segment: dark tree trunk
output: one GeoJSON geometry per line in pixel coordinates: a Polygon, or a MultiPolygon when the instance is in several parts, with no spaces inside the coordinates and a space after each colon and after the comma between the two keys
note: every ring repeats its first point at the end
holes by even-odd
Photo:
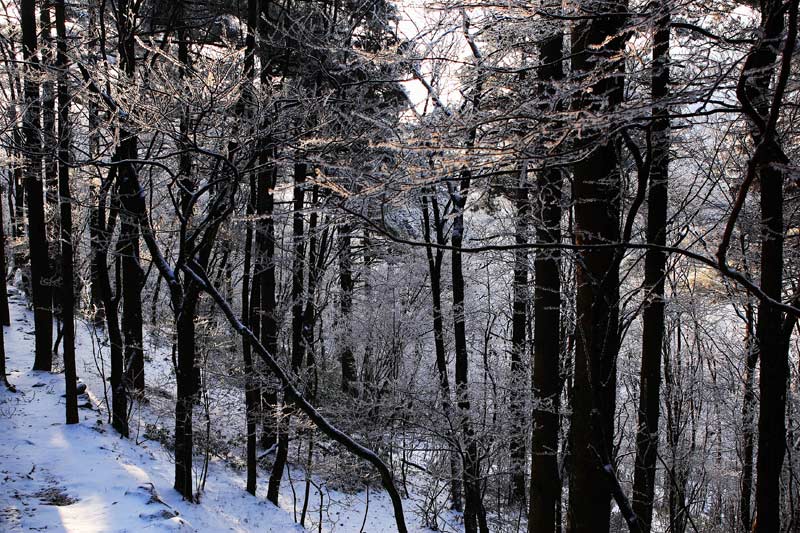
{"type": "Polygon", "coordinates": [[[784,3],[777,0],[761,0],[760,38],[745,61],[738,87],[737,95],[750,121],[756,146],[749,165],[760,184],[761,232],[760,287],[766,297],[759,301],[756,334],[760,375],[760,390],[756,487],[756,510],[753,531],[757,533],[781,531],[781,475],[786,445],[786,397],[789,372],[789,333],[785,332],[783,312],[773,303],[782,301],[783,278],[784,216],[784,181],[788,160],[782,149],[776,127],[783,91],[789,75],[790,63],[797,36],[798,1],[790,2],[788,31],[784,42],[784,3]],[[770,91],[770,83],[778,53],[782,48],[783,56],[775,91],[770,91]]]}
{"type": "MultiPolygon", "coordinates": [[[[257,226],[256,241],[257,256],[256,275],[260,292],[260,339],[262,343],[271,354],[276,354],[278,349],[278,321],[276,315],[276,308],[275,227],[273,218],[274,204],[274,190],[278,180],[277,150],[274,140],[271,136],[259,138],[260,145],[258,154],[260,170],[258,177],[259,197],[257,207],[257,215],[262,222],[257,226]]],[[[267,383],[262,384],[261,396],[262,422],[261,446],[268,450],[277,444],[277,429],[279,421],[278,388],[270,376],[267,383]]],[[[263,43],[258,48],[261,67],[259,74],[261,87],[268,87],[272,83],[270,71],[265,66],[272,63],[270,48],[263,43]]],[[[260,34],[265,38],[274,28],[270,24],[271,16],[270,11],[271,1],[264,0],[259,2],[258,21],[260,34]]],[[[272,127],[267,123],[270,118],[265,118],[261,128],[268,132],[272,127]]]]}
{"type": "MultiPolygon", "coordinates": [[[[139,392],[144,390],[141,293],[143,282],[143,275],[139,259],[139,226],[135,215],[123,211],[121,215],[120,240],[120,247],[122,274],[122,320],[121,324],[124,342],[124,359],[128,369],[128,378],[133,389],[139,392]]],[[[129,82],[133,83],[136,65],[134,28],[135,24],[134,6],[127,0],[121,0],[117,6],[117,19],[119,40],[118,47],[121,68],[129,82]]],[[[117,148],[117,159],[122,162],[118,171],[120,182],[128,182],[136,179],[137,170],[134,164],[126,161],[132,161],[138,159],[138,139],[134,133],[120,128],[120,142],[117,148]]],[[[127,194],[121,187],[120,195],[127,194]]],[[[127,199],[123,198],[121,203],[125,205],[127,199]]]]}
{"type": "Polygon", "coordinates": [[[40,73],[40,67],[36,56],[37,40],[35,0],[23,0],[20,4],[20,20],[23,42],[23,56],[26,63],[24,88],[25,96],[25,112],[23,116],[23,133],[26,156],[26,162],[24,176],[26,199],[28,207],[28,235],[30,252],[31,288],[35,328],[35,351],[34,370],[48,371],[52,370],[52,294],[50,284],[50,274],[43,199],[42,166],[42,148],[40,138],[40,110],[38,77],[40,73]]]}
{"type": "Polygon", "coordinates": [[[194,491],[192,469],[193,443],[193,419],[192,412],[196,393],[195,358],[195,325],[194,321],[197,301],[199,295],[186,294],[181,311],[176,318],[177,354],[177,367],[176,372],[177,388],[175,442],[175,480],[174,487],[187,501],[194,501],[194,491]]]}
{"type": "Polygon", "coordinates": [[[459,424],[464,442],[463,470],[465,502],[464,515],[465,532],[470,533],[488,531],[481,493],[481,470],[477,439],[472,426],[470,410],[468,370],[469,366],[469,356],[467,347],[465,317],[465,283],[463,271],[461,250],[464,230],[464,213],[471,180],[470,170],[464,170],[461,174],[457,191],[453,191],[454,219],[453,217],[451,262],[452,276],[454,339],[455,341],[455,390],[460,420],[459,424]]]}
{"type": "MultiPolygon", "coordinates": [[[[643,533],[650,533],[652,520],[659,436],[658,431],[660,408],[661,361],[664,338],[664,300],[666,264],[667,256],[662,250],[651,248],[645,254],[644,307],[642,321],[642,353],[640,379],[640,388],[634,481],[632,495],[632,507],[643,533]]],[[[664,99],[668,98],[670,29],[670,6],[662,0],[654,29],[651,97],[653,101],[651,139],[651,159],[648,188],[646,237],[648,243],[662,246],[666,245],[669,165],[670,127],[669,109],[664,99]]]]}
{"type": "MultiPolygon", "coordinates": [[[[121,256],[122,282],[122,330],[124,337],[124,359],[126,363],[126,378],[132,390],[140,394],[144,392],[143,354],[141,293],[143,284],[143,275],[140,263],[138,224],[135,218],[123,212],[121,220],[119,252],[121,256]]],[[[136,158],[129,150],[135,150],[135,142],[125,142],[128,146],[125,152],[129,154],[127,158],[136,158]]],[[[123,165],[119,172],[135,172],[131,165],[123,165]]]]}
{"type": "MultiPolygon", "coordinates": [[[[441,269],[444,252],[442,248],[436,248],[435,255],[431,245],[431,224],[427,194],[423,194],[422,198],[423,206],[423,232],[426,244],[426,253],[431,281],[432,313],[435,351],[443,414],[450,424],[454,422],[452,402],[444,340],[444,329],[442,309],[441,269]]],[[[458,440],[456,435],[451,434],[449,438],[451,479],[450,484],[450,492],[451,508],[458,512],[462,511],[462,484],[457,445],[458,440]]],[[[446,245],[443,223],[435,193],[430,195],[430,207],[433,212],[433,221],[437,244],[446,245]]]]}
{"type": "MultiPolygon", "coordinates": [[[[260,262],[258,281],[260,313],[260,339],[267,349],[274,354],[278,352],[278,324],[276,314],[277,301],[276,296],[275,231],[275,225],[273,217],[274,207],[274,190],[277,180],[277,167],[274,160],[276,155],[271,139],[268,139],[259,154],[259,161],[262,168],[258,176],[258,195],[257,212],[261,221],[258,226],[260,230],[256,237],[258,255],[260,262]]],[[[274,383],[265,383],[260,393],[264,413],[261,440],[261,446],[268,449],[277,444],[279,417],[277,410],[279,406],[277,389],[274,383]]]]}
{"type": "MultiPolygon", "coordinates": [[[[7,289],[7,270],[6,253],[5,249],[6,245],[6,237],[3,225],[2,210],[2,202],[0,202],[0,291],[0,326],[10,326],[10,317],[8,296],[7,289]]],[[[13,217],[9,222],[13,228],[13,217]]]]}
{"type": "Polygon", "coordinates": [[[742,450],[742,479],[740,499],[740,517],[743,531],[747,533],[751,531],[753,518],[751,510],[751,504],[753,485],[753,468],[754,434],[755,424],[754,418],[756,405],[754,385],[756,368],[758,360],[758,351],[754,337],[755,325],[754,309],[752,304],[748,302],[746,310],[746,335],[745,339],[746,357],[746,363],[744,379],[744,389],[742,409],[742,429],[743,433],[742,450]]]}
{"type": "MultiPolygon", "coordinates": [[[[259,394],[252,359],[251,347],[247,339],[242,340],[245,387],[246,444],[246,464],[247,474],[246,491],[256,496],[257,478],[257,411],[259,400],[259,394]]],[[[248,82],[246,96],[247,100],[243,102],[243,111],[248,117],[252,117],[254,108],[253,95],[255,40],[255,35],[258,24],[258,0],[248,0],[248,30],[246,39],[245,72],[248,82]]],[[[241,319],[245,327],[250,327],[250,292],[253,234],[252,222],[248,219],[246,226],[242,288],[242,302],[241,319]]],[[[250,171],[250,191],[246,211],[249,219],[254,214],[258,191],[255,186],[255,182],[250,171]]]]}
{"type": "MultiPolygon", "coordinates": [[[[57,146],[56,123],[56,94],[51,76],[47,75],[42,81],[42,128],[41,135],[43,143],[44,180],[46,233],[49,245],[48,252],[50,270],[52,279],[51,284],[51,292],[53,299],[53,312],[60,321],[59,307],[60,299],[58,298],[61,263],[58,256],[60,252],[58,244],[59,236],[58,221],[58,169],[56,155],[57,146]]],[[[40,50],[43,70],[48,73],[52,72],[55,65],[55,58],[52,35],[51,4],[44,1],[40,6],[41,37],[40,50]]]]}
{"type": "Polygon", "coordinates": [[[129,435],[127,405],[127,387],[124,376],[123,342],[119,324],[118,301],[112,290],[108,264],[108,254],[116,223],[118,211],[118,197],[112,203],[111,212],[106,223],[106,202],[109,191],[116,177],[117,167],[113,166],[106,182],[98,189],[97,206],[93,222],[98,240],[94,255],[92,259],[102,297],[109,343],[111,371],[110,380],[112,395],[112,427],[125,438],[129,435]]]}
{"type": "Polygon", "coordinates": [[[520,246],[514,253],[511,352],[511,383],[509,409],[511,432],[510,438],[511,502],[524,505],[526,498],[525,471],[527,454],[524,406],[530,375],[523,361],[527,345],[526,332],[528,304],[528,250],[525,246],[528,242],[530,210],[529,188],[527,174],[527,161],[524,161],[519,173],[519,183],[513,188],[515,204],[515,243],[520,246]]]}
{"type": "MultiPolygon", "coordinates": [[[[105,316],[104,311],[102,282],[94,258],[98,257],[98,250],[102,237],[96,230],[101,226],[96,219],[98,215],[97,204],[100,186],[98,178],[92,177],[89,188],[91,203],[89,210],[89,228],[91,257],[90,268],[90,299],[93,313],[92,318],[96,327],[102,327],[105,316]]],[[[97,98],[89,93],[87,97],[87,117],[89,129],[88,144],[89,158],[93,160],[99,156],[100,150],[100,137],[99,130],[100,122],[97,98]]],[[[101,52],[98,44],[102,41],[98,37],[98,17],[103,15],[93,1],[89,7],[89,48],[88,61],[91,68],[96,68],[97,60],[101,52]]]]}
{"type": "MultiPolygon", "coordinates": [[[[561,530],[557,525],[560,519],[561,482],[558,465],[558,444],[559,436],[561,379],[560,372],[561,312],[560,255],[558,249],[538,249],[534,262],[533,385],[533,410],[532,455],[529,518],[529,533],[550,533],[561,530]]],[[[557,168],[546,168],[537,173],[536,220],[536,236],[538,242],[555,244],[561,241],[561,221],[562,171],[557,168]]],[[[563,33],[557,30],[540,43],[540,62],[545,66],[540,70],[541,86],[541,97],[548,101],[556,91],[552,84],[563,78],[563,33]]]]}
{"type": "Polygon", "coordinates": [[[320,239],[318,228],[319,217],[318,212],[320,197],[319,186],[313,185],[311,202],[312,210],[309,217],[308,232],[308,281],[303,318],[303,343],[306,356],[306,393],[311,400],[315,402],[318,386],[317,356],[315,342],[315,328],[318,315],[316,305],[317,289],[322,275],[329,246],[329,229],[325,226],[320,239]]]}
{"type": "MultiPolygon", "coordinates": [[[[292,299],[292,351],[291,362],[292,370],[295,375],[300,375],[305,358],[303,309],[304,293],[305,253],[303,207],[307,166],[303,163],[295,163],[294,167],[293,222],[293,254],[291,295],[292,299]]],[[[278,446],[275,459],[269,481],[267,499],[278,506],[280,486],[288,455],[288,435],[290,428],[290,413],[288,408],[294,399],[285,389],[284,394],[284,414],[278,434],[278,446]]]]}
{"type": "MultiPolygon", "coordinates": [[[[195,319],[200,296],[200,291],[191,280],[186,280],[184,284],[183,299],[174,302],[177,343],[177,362],[176,375],[177,387],[175,427],[175,474],[174,487],[187,501],[195,501],[192,466],[193,462],[193,409],[200,387],[199,370],[196,364],[196,354],[195,319]]],[[[181,186],[180,207],[182,218],[180,252],[182,256],[193,256],[196,250],[187,248],[195,245],[186,241],[186,236],[189,232],[193,213],[192,201],[197,187],[192,171],[192,158],[188,141],[190,130],[188,106],[182,110],[179,124],[180,138],[179,144],[184,148],[178,158],[179,176],[178,180],[181,186]]],[[[191,67],[188,48],[189,35],[185,27],[180,26],[177,32],[178,46],[178,58],[180,65],[180,77],[185,80],[191,67]]],[[[203,252],[203,267],[207,265],[213,243],[206,242],[207,247],[203,252]]],[[[180,2],[177,7],[180,19],[183,14],[184,2],[180,2]]]]}
{"type": "MultiPolygon", "coordinates": [[[[5,250],[6,242],[3,220],[2,205],[0,201],[0,272],[2,272],[2,278],[0,278],[0,296],[5,295],[5,306],[6,312],[8,311],[7,286],[5,274],[6,266],[6,254],[5,250]]],[[[14,392],[16,389],[10,383],[7,377],[4,332],[4,326],[11,325],[3,323],[0,326],[0,377],[4,386],[10,391],[14,392]]]]}
{"type": "MultiPolygon", "coordinates": [[[[255,378],[250,343],[244,338],[242,344],[245,379],[245,401],[246,423],[246,454],[247,476],[246,489],[251,495],[256,495],[257,475],[257,460],[256,453],[257,441],[256,436],[257,430],[256,426],[258,398],[258,391],[255,385],[255,378]]],[[[246,230],[244,250],[244,270],[242,284],[242,305],[241,320],[245,327],[250,327],[250,304],[249,300],[251,267],[252,227],[248,221],[246,230]]],[[[248,215],[253,215],[252,200],[257,191],[251,190],[251,200],[248,204],[248,215]]]]}
{"type": "MultiPolygon", "coordinates": [[[[612,456],[617,375],[616,368],[619,345],[619,258],[616,249],[581,250],[576,269],[576,304],[577,322],[572,424],[572,473],[567,531],[573,533],[609,531],[612,487],[609,478],[615,468],[612,456]]],[[[575,231],[577,245],[618,243],[620,239],[620,208],[621,184],[614,141],[608,131],[595,126],[576,141],[576,148],[584,154],[573,166],[575,197],[575,231]]],[[[620,32],[625,19],[626,3],[589,1],[581,4],[580,14],[592,14],[579,22],[572,35],[572,67],[577,76],[591,76],[598,80],[574,102],[575,109],[602,112],[608,118],[623,98],[622,64],[616,57],[624,42],[620,32]]]]}
{"type": "Polygon", "coordinates": [[[337,346],[341,368],[341,387],[342,391],[352,396],[357,396],[358,392],[356,383],[357,379],[357,368],[352,343],[352,297],[354,285],[353,281],[352,264],[351,237],[352,225],[346,222],[339,226],[338,260],[339,272],[340,296],[339,306],[342,323],[339,342],[337,342],[337,346]]]}
{"type": "Polygon", "coordinates": [[[58,38],[57,47],[57,64],[59,71],[57,88],[58,108],[58,186],[60,210],[61,248],[61,308],[63,328],[63,352],[65,372],[66,400],[66,424],[78,424],[76,365],[75,359],[74,294],[72,215],[72,201],[69,182],[70,146],[69,112],[70,98],[66,71],[68,67],[65,13],[64,0],[57,0],[55,6],[56,29],[58,38]]]}

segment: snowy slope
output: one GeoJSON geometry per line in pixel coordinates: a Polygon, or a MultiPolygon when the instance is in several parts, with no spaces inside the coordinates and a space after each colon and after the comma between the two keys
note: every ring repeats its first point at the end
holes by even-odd
{"type": "MultiPolygon", "coordinates": [[[[244,473],[219,460],[211,460],[207,482],[200,505],[187,504],[172,488],[174,465],[171,455],[159,442],[144,439],[141,435],[143,423],[163,423],[152,407],[138,405],[132,418],[132,439],[120,439],[108,423],[103,400],[103,381],[99,371],[93,355],[91,329],[85,323],[76,323],[76,360],[80,380],[88,386],[88,396],[79,396],[81,423],[75,426],[64,425],[64,375],[30,371],[33,363],[33,318],[22,297],[10,288],[11,327],[5,327],[8,377],[19,391],[13,394],[0,387],[0,532],[54,531],[79,533],[156,531],[243,532],[304,532],[294,519],[301,514],[305,473],[298,465],[287,465],[278,508],[265,500],[268,472],[261,468],[256,499],[245,492],[244,473]]],[[[396,530],[390,499],[378,488],[349,495],[328,487],[324,480],[313,476],[305,525],[312,531],[331,533],[382,533],[396,530]]],[[[404,501],[406,519],[410,532],[429,531],[419,510],[420,500],[411,484],[410,497],[404,501]]],[[[146,372],[150,379],[163,380],[168,372],[169,351],[163,348],[164,353],[155,353],[146,372]]],[[[463,531],[458,515],[444,511],[438,522],[440,532],[463,531]]]]}
{"type": "MultiPolygon", "coordinates": [[[[13,326],[5,328],[9,380],[18,387],[18,393],[0,390],[0,531],[96,532],[181,531],[289,532],[302,530],[289,514],[260,498],[254,498],[244,492],[241,475],[222,464],[213,464],[201,505],[187,504],[172,488],[173,465],[168,454],[158,443],[148,442],[138,445],[118,437],[96,410],[80,408],[81,423],[74,426],[64,425],[63,375],[31,371],[33,360],[33,335],[32,314],[24,308],[18,296],[12,296],[11,313],[13,326]]],[[[90,387],[90,404],[98,406],[91,376],[83,376],[90,387]]],[[[82,396],[79,404],[87,403],[82,396]]]]}

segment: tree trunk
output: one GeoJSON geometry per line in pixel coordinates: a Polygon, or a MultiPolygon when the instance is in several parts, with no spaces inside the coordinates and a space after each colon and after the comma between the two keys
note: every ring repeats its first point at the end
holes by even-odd
{"type": "MultiPolygon", "coordinates": [[[[2,272],[2,278],[0,278],[0,295],[5,295],[5,308],[8,312],[7,285],[5,274],[6,268],[6,254],[5,250],[6,242],[3,220],[2,205],[0,201],[0,272],[2,272]]],[[[7,376],[5,348],[4,333],[4,326],[11,324],[0,323],[0,377],[4,386],[10,391],[14,392],[16,389],[9,382],[7,376]]]]}
{"type": "Polygon", "coordinates": [[[194,491],[192,470],[193,448],[193,408],[196,394],[195,357],[195,325],[194,321],[198,295],[187,294],[184,299],[183,304],[176,317],[177,359],[176,379],[177,383],[175,441],[175,478],[174,487],[187,501],[194,501],[194,491]]]}
{"type": "Polygon", "coordinates": [[[66,400],[66,424],[78,424],[76,365],[75,359],[74,294],[72,215],[72,201],[69,182],[70,144],[69,113],[70,98],[68,86],[67,73],[68,64],[64,0],[57,0],[55,7],[55,14],[58,43],[57,65],[59,69],[57,93],[58,103],[58,184],[60,209],[61,249],[61,302],[63,330],[63,351],[65,374],[66,400]]]}
{"type": "MultiPolygon", "coordinates": [[[[134,215],[123,211],[121,216],[120,239],[122,259],[122,294],[123,302],[121,323],[124,342],[124,361],[129,368],[127,377],[131,382],[132,388],[140,393],[144,391],[141,294],[143,281],[143,275],[139,259],[139,225],[134,215]]],[[[130,83],[134,82],[136,63],[134,26],[134,6],[129,4],[129,0],[121,0],[117,6],[117,19],[119,40],[118,47],[121,68],[130,83]]],[[[117,148],[117,160],[122,161],[131,161],[138,159],[138,140],[136,135],[125,128],[120,128],[120,142],[117,148]]],[[[127,182],[136,179],[137,169],[133,163],[126,162],[120,165],[118,176],[121,182],[127,182]]],[[[120,195],[127,194],[120,188],[120,195]]],[[[122,198],[123,206],[126,199],[122,198]]]]}
{"type": "MultiPolygon", "coordinates": [[[[255,386],[255,375],[253,367],[251,349],[249,342],[243,338],[242,344],[245,380],[246,447],[246,454],[247,476],[246,489],[251,495],[256,495],[257,478],[256,435],[257,431],[256,422],[258,399],[258,390],[255,386]]],[[[246,232],[244,250],[244,270],[242,284],[242,305],[241,320],[245,327],[250,327],[250,305],[249,301],[250,283],[252,235],[252,227],[248,221],[246,232]]],[[[248,204],[248,215],[253,215],[252,200],[257,191],[251,190],[251,200],[248,204]]]]}
{"type": "Polygon", "coordinates": [[[23,56],[26,63],[24,88],[25,96],[25,112],[23,116],[23,133],[26,156],[26,161],[24,177],[26,199],[28,206],[28,235],[30,252],[31,288],[35,328],[35,357],[33,370],[50,371],[52,367],[52,294],[50,286],[50,274],[47,237],[45,231],[45,220],[43,198],[42,167],[42,148],[40,138],[40,110],[38,78],[40,74],[40,67],[36,56],[37,40],[35,0],[22,0],[20,4],[20,20],[23,42],[23,56]]]}
{"type": "Polygon", "coordinates": [[[778,302],[782,301],[783,274],[784,218],[783,214],[785,173],[788,160],[782,149],[776,127],[782,93],[770,94],[770,84],[779,50],[783,49],[783,60],[775,89],[786,85],[797,34],[798,1],[790,2],[788,31],[784,43],[784,3],[777,0],[761,0],[761,37],[745,61],[737,92],[740,101],[752,125],[755,148],[750,164],[760,184],[761,232],[760,287],[766,297],[759,302],[756,329],[760,376],[760,391],[756,488],[756,516],[753,528],[754,533],[781,531],[781,475],[786,445],[786,397],[789,372],[789,334],[784,333],[783,312],[768,299],[778,302]]]}
{"type": "MultiPolygon", "coordinates": [[[[652,520],[659,436],[658,431],[660,408],[661,359],[664,339],[664,292],[667,255],[661,250],[650,248],[645,253],[644,308],[642,319],[642,353],[640,379],[640,388],[634,481],[632,493],[632,506],[642,532],[650,533],[652,520]]],[[[670,6],[662,0],[654,30],[651,98],[653,102],[651,140],[652,148],[648,190],[646,239],[648,243],[662,246],[666,245],[670,135],[670,124],[669,111],[665,100],[668,96],[669,87],[670,6]]]]}
{"type": "MultiPolygon", "coordinates": [[[[534,262],[535,287],[534,291],[533,366],[533,412],[532,455],[529,518],[528,529],[530,533],[550,533],[561,530],[557,526],[560,519],[561,482],[558,464],[558,442],[559,438],[561,381],[560,370],[561,311],[560,255],[558,249],[538,249],[534,262]]],[[[558,168],[544,168],[537,175],[537,196],[534,201],[537,208],[537,242],[557,244],[561,241],[561,223],[562,171],[558,168]]],[[[541,67],[539,72],[541,81],[540,96],[545,99],[544,106],[553,106],[549,101],[556,92],[553,83],[563,79],[563,33],[559,29],[542,41],[539,47],[541,67]]]]}
{"type": "MultiPolygon", "coordinates": [[[[259,391],[253,365],[251,347],[248,341],[243,338],[242,342],[245,388],[246,444],[246,464],[247,474],[246,491],[256,496],[257,478],[257,412],[259,400],[259,391]]],[[[254,114],[255,104],[252,100],[253,96],[255,40],[255,35],[258,24],[258,0],[248,0],[247,22],[248,28],[246,39],[245,64],[245,73],[247,80],[246,101],[243,102],[245,115],[251,118],[254,114]]],[[[250,327],[250,290],[253,237],[253,223],[249,220],[246,223],[246,231],[244,247],[244,260],[241,298],[242,302],[241,319],[245,327],[250,327]]],[[[250,174],[250,192],[246,210],[248,219],[253,216],[258,195],[251,169],[250,174]]]]}
{"type": "MultiPolygon", "coordinates": [[[[59,279],[61,274],[61,263],[59,259],[58,196],[58,170],[56,152],[58,142],[56,132],[56,94],[51,76],[47,75],[42,80],[42,129],[41,134],[43,145],[45,212],[46,233],[49,246],[48,251],[49,268],[51,273],[51,294],[53,298],[53,312],[60,321],[59,279]]],[[[43,2],[40,6],[41,38],[40,51],[43,71],[49,74],[55,67],[52,33],[51,6],[50,2],[43,2]]]]}
{"type": "Polygon", "coordinates": [[[115,179],[118,167],[113,166],[106,182],[102,184],[98,192],[96,212],[92,222],[95,226],[95,233],[98,237],[93,263],[102,297],[109,343],[111,371],[110,380],[112,395],[112,427],[125,438],[129,436],[127,405],[127,385],[124,379],[124,365],[123,342],[119,324],[118,307],[118,302],[112,291],[108,263],[108,253],[116,222],[118,210],[118,196],[112,202],[111,213],[106,224],[106,201],[109,191],[115,179]]]}
{"type": "Polygon", "coordinates": [[[744,389],[742,411],[742,429],[743,433],[742,452],[743,456],[742,477],[740,500],[740,517],[743,531],[747,533],[751,531],[753,518],[751,510],[751,504],[753,485],[754,422],[755,408],[756,407],[754,386],[755,372],[758,360],[758,352],[754,336],[755,324],[754,309],[752,304],[748,302],[746,310],[746,335],[745,339],[746,357],[746,363],[744,379],[744,389]]]}
{"type": "MultiPolygon", "coordinates": [[[[304,265],[305,261],[304,224],[303,216],[305,183],[307,170],[306,163],[295,163],[294,167],[293,222],[293,254],[291,295],[292,299],[292,349],[291,364],[293,373],[299,376],[305,359],[305,346],[303,340],[304,265]]],[[[275,461],[270,475],[267,498],[277,506],[280,486],[288,455],[288,435],[290,428],[290,415],[289,406],[293,401],[291,394],[284,390],[284,412],[278,432],[278,446],[275,461]]]]}
{"type": "MultiPolygon", "coordinates": [[[[431,224],[427,195],[423,194],[422,198],[423,206],[423,234],[427,245],[426,252],[431,282],[432,308],[432,313],[435,351],[443,414],[450,425],[454,421],[452,403],[444,341],[444,330],[442,308],[441,269],[444,251],[440,248],[436,249],[435,256],[431,245],[431,224]]],[[[458,512],[462,511],[462,477],[457,447],[458,440],[456,435],[450,433],[448,444],[450,448],[449,454],[451,475],[450,486],[451,509],[458,512]]],[[[437,244],[446,245],[441,217],[437,200],[435,194],[430,194],[430,201],[433,217],[437,244]]]]}
{"type": "Polygon", "coordinates": [[[338,265],[339,269],[340,299],[339,303],[342,326],[341,327],[340,336],[337,346],[341,368],[341,387],[342,391],[354,397],[358,395],[357,380],[357,368],[352,343],[352,297],[354,285],[352,271],[351,233],[352,229],[351,223],[345,222],[339,226],[338,265]]]}
{"type": "MultiPolygon", "coordinates": [[[[567,531],[572,533],[609,531],[611,490],[608,475],[613,466],[612,452],[617,379],[616,364],[619,348],[619,292],[618,251],[611,249],[587,249],[580,252],[576,272],[576,305],[577,323],[572,425],[572,473],[567,531]]],[[[576,148],[586,154],[573,165],[575,196],[575,231],[577,245],[618,243],[620,239],[620,208],[621,184],[614,142],[605,131],[595,128],[576,141],[576,148]]],[[[602,111],[607,118],[623,98],[622,66],[617,56],[624,41],[620,34],[627,5],[623,2],[608,3],[589,1],[581,4],[581,13],[593,15],[580,21],[572,34],[572,66],[577,76],[589,75],[599,79],[574,104],[576,110],[602,111]]]]}
{"type": "MultiPolygon", "coordinates": [[[[2,220],[2,203],[0,200],[0,276],[2,276],[0,279],[0,326],[10,326],[10,317],[8,296],[7,289],[7,270],[6,253],[5,249],[6,245],[6,236],[2,220]]],[[[9,224],[13,227],[14,222],[12,217],[9,224]]],[[[12,185],[13,181],[9,179],[9,187],[12,185]]],[[[11,179],[14,173],[9,172],[11,179]]],[[[0,191],[3,189],[0,186],[0,191]]]]}
{"type": "Polygon", "coordinates": [[[511,350],[511,380],[509,410],[511,430],[510,440],[511,502],[524,506],[526,498],[525,471],[527,455],[524,406],[530,375],[529,370],[523,363],[527,345],[526,332],[528,304],[528,249],[524,247],[528,242],[530,210],[529,188],[527,174],[527,161],[523,161],[519,174],[519,183],[513,188],[515,199],[515,243],[521,247],[514,251],[511,350]]]}
{"type": "Polygon", "coordinates": [[[473,533],[477,531],[488,532],[485,509],[483,508],[481,492],[481,471],[477,440],[471,423],[468,373],[469,363],[466,337],[465,314],[465,283],[463,272],[461,248],[463,240],[464,226],[464,212],[471,181],[471,171],[463,170],[459,182],[458,190],[453,192],[454,215],[452,233],[452,251],[451,258],[453,301],[453,316],[455,347],[455,388],[457,403],[460,413],[460,427],[465,447],[463,461],[464,492],[465,496],[464,521],[466,533],[473,533]]]}

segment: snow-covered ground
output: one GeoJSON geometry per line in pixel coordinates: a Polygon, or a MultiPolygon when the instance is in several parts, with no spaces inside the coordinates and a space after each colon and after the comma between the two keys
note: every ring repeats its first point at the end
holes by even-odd
{"type": "MultiPolygon", "coordinates": [[[[96,409],[80,408],[80,425],[64,425],[63,374],[30,371],[33,361],[33,330],[31,313],[24,308],[18,296],[11,296],[12,326],[5,328],[9,379],[18,389],[17,393],[0,391],[0,531],[97,532],[123,532],[181,530],[192,531],[250,531],[285,532],[302,530],[288,513],[259,498],[244,493],[242,476],[221,464],[212,464],[206,491],[200,505],[187,504],[172,488],[173,465],[168,454],[158,443],[148,442],[137,445],[132,441],[119,438],[96,409]]],[[[100,402],[90,388],[88,401],[96,407],[100,402]]],[[[80,343],[78,353],[86,347],[80,343]]],[[[88,403],[83,396],[79,404],[88,403]]]]}
{"type": "MultiPolygon", "coordinates": [[[[94,359],[90,329],[79,323],[76,351],[79,378],[88,386],[87,396],[79,396],[80,423],[71,427],[64,424],[64,375],[30,371],[33,363],[33,318],[22,297],[11,289],[11,326],[5,328],[8,377],[19,392],[0,391],[0,532],[36,531],[90,533],[182,530],[208,532],[281,532],[304,531],[295,521],[302,505],[304,472],[298,467],[290,467],[281,490],[280,509],[265,500],[267,472],[260,472],[257,498],[244,492],[244,473],[219,460],[212,460],[201,504],[187,504],[172,487],[174,466],[169,451],[156,441],[121,439],[108,424],[103,399],[103,382],[94,359]],[[292,479],[298,498],[292,498],[292,479]]],[[[383,533],[396,530],[390,502],[378,487],[370,491],[368,505],[366,492],[348,494],[327,489],[322,479],[313,478],[315,487],[322,487],[322,499],[316,488],[311,489],[306,525],[310,531],[383,533]]],[[[410,531],[429,531],[420,524],[413,497],[404,502],[410,531]]],[[[454,516],[447,513],[446,520],[438,524],[444,532],[461,529],[454,516]]],[[[145,406],[135,416],[153,421],[155,415],[145,406]]]]}

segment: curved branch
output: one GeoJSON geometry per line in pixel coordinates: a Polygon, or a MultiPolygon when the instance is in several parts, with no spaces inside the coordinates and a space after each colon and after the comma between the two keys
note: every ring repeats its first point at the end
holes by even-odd
{"type": "Polygon", "coordinates": [[[235,330],[249,343],[279,380],[287,393],[292,396],[295,404],[323,433],[358,457],[370,463],[380,474],[383,487],[389,494],[394,510],[396,525],[399,533],[407,533],[401,498],[394,484],[393,475],[383,460],[373,451],[358,443],[333,425],[321,414],[316,410],[293,383],[289,375],[246,326],[238,318],[229,304],[209,281],[204,272],[192,270],[198,266],[193,260],[192,265],[182,264],[182,270],[195,281],[200,288],[210,295],[235,330]]]}

